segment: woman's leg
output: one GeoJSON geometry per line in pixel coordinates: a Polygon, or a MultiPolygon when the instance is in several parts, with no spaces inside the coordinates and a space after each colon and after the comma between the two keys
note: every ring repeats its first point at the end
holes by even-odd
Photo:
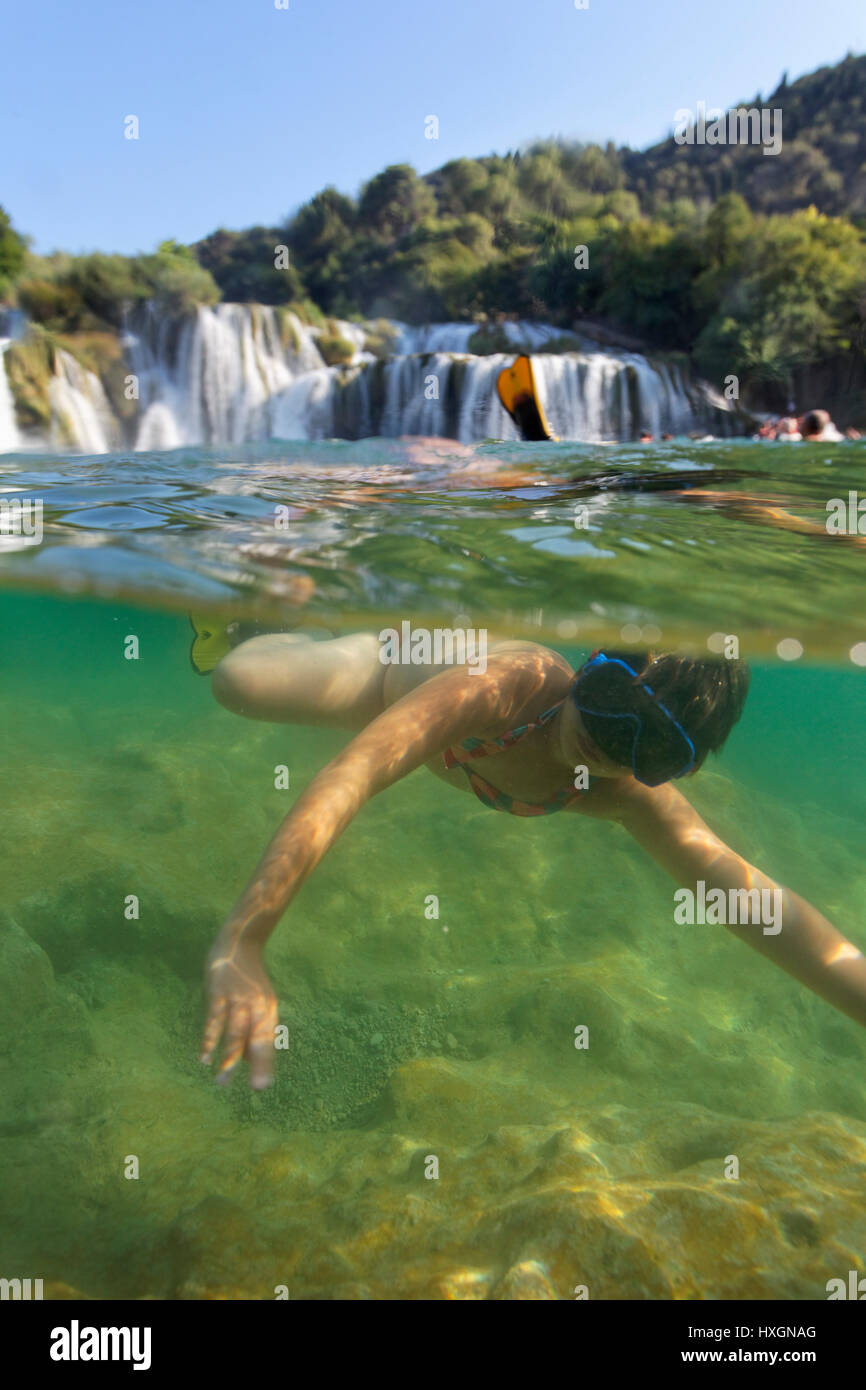
{"type": "Polygon", "coordinates": [[[303,634],[274,633],[254,637],[238,645],[222,659],[212,676],[214,697],[228,709],[248,718],[356,731],[365,727],[384,710],[383,690],[386,667],[379,661],[380,643],[373,633],[360,633],[318,642],[303,634]]]}

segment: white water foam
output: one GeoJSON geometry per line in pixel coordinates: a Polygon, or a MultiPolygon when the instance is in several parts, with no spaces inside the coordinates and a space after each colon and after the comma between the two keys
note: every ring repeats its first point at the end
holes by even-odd
{"type": "Polygon", "coordinates": [[[88,371],[64,349],[58,349],[55,356],[55,373],[49,385],[49,396],[52,413],[52,429],[51,444],[66,448],[71,443],[85,453],[102,453],[110,451],[119,443],[119,429],[101,383],[96,375],[88,371]]]}
{"type": "Polygon", "coordinates": [[[5,359],[6,351],[12,340],[8,338],[0,338],[0,453],[17,449],[22,442],[16,420],[13,396],[6,372],[5,359]]]}

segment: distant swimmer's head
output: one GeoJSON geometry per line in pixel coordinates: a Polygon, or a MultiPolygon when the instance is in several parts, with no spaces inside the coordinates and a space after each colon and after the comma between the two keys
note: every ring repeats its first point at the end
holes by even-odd
{"type": "Polygon", "coordinates": [[[818,409],[807,412],[800,422],[800,432],[803,439],[819,439],[831,422],[829,412],[818,409]]]}
{"type": "Polygon", "coordinates": [[[571,704],[576,715],[576,734],[586,753],[588,770],[607,777],[629,772],[646,785],[655,786],[698,770],[710,751],[719,751],[741,714],[749,688],[749,667],[741,660],[693,659],[672,654],[630,653],[607,650],[595,653],[578,672],[571,687],[571,704]]]}

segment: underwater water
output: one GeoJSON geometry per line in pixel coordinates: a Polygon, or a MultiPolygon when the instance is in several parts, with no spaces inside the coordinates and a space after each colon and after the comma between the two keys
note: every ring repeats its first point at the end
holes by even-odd
{"type": "Polygon", "coordinates": [[[420,769],[367,804],[305,884],[269,942],[266,959],[289,1038],[270,1091],[218,1086],[198,1061],[204,960],[214,937],[292,801],[352,735],[243,720],[220,706],[190,663],[189,610],[332,636],[400,624],[470,625],[555,646],[575,667],[602,643],[702,652],[714,634],[735,635],[753,673],[747,709],[721,754],[683,787],[702,816],[736,851],[809,900],[861,948],[866,942],[863,554],[855,543],[821,534],[828,498],[846,497],[864,475],[866,448],[853,445],[487,446],[426,460],[401,440],[71,458],[0,457],[3,496],[42,499],[44,534],[38,546],[11,539],[0,553],[0,714],[6,734],[0,927],[0,1275],[44,1278],[46,1297],[270,1299],[281,1286],[294,1298],[570,1299],[584,1285],[593,1299],[824,1299],[827,1280],[865,1269],[866,1033],[719,927],[674,925],[671,880],[615,825],[584,816],[499,816],[420,769]],[[812,523],[813,531],[778,528],[772,510],[812,523]],[[715,496],[700,503],[683,497],[690,477],[715,496]],[[803,655],[784,661],[777,644],[795,640],[803,655]],[[274,507],[288,507],[288,530],[274,528],[274,507]],[[289,788],[276,789],[276,767],[289,768],[289,788]],[[578,1026],[589,1027],[589,1048],[574,1046],[578,1026]]]}

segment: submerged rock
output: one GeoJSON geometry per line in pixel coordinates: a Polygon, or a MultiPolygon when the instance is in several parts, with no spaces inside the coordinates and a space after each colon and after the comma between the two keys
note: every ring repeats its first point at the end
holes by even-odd
{"type": "Polygon", "coordinates": [[[543,1265],[534,1260],[527,1260],[511,1266],[491,1297],[500,1300],[557,1300],[557,1295],[549,1279],[547,1271],[543,1265]]]}
{"type": "MultiPolygon", "coordinates": [[[[417,1137],[386,1141],[376,1131],[291,1136],[246,1171],[229,1196],[210,1197],[165,1226],[134,1273],[139,1296],[273,1299],[283,1287],[292,1299],[605,1300],[824,1299],[828,1280],[862,1269],[866,1216],[851,1203],[866,1168],[866,1127],[821,1113],[784,1121],[756,1122],[720,1116],[693,1105],[669,1105],[641,1111],[614,1106],[566,1122],[503,1125],[480,1140],[470,1137],[473,1090],[441,1071],[442,1096],[434,1133],[424,1136],[404,1110],[397,1123],[417,1137]],[[729,1178],[731,1155],[738,1159],[739,1177],[729,1178]]],[[[232,1158],[227,1150],[222,1167],[227,1192],[232,1185],[232,1158]]]]}

